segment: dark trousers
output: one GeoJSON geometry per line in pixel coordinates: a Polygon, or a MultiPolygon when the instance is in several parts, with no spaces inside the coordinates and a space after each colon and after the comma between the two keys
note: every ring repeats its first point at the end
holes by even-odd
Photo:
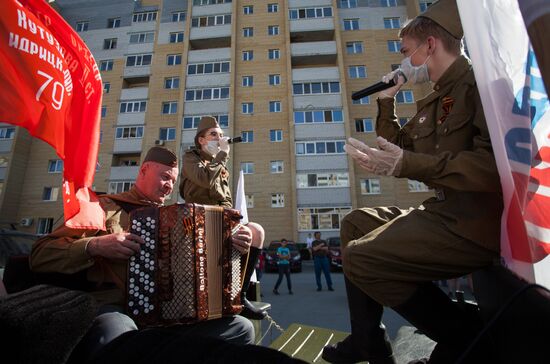
{"type": "Polygon", "coordinates": [[[317,288],[322,290],[321,279],[321,272],[323,272],[326,280],[327,285],[330,289],[332,286],[332,282],[330,272],[330,265],[328,257],[324,256],[314,256],[314,266],[317,288]]]}
{"type": "Polygon", "coordinates": [[[290,275],[290,264],[279,264],[278,267],[279,276],[274,289],[277,290],[280,285],[282,281],[283,275],[286,275],[287,285],[289,291],[291,291],[292,287],[290,275]]]}

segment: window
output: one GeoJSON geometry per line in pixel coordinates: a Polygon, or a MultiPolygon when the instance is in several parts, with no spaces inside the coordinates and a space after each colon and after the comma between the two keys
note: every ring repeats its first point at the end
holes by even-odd
{"type": "Polygon", "coordinates": [[[37,234],[48,234],[52,232],[53,224],[53,218],[38,218],[37,234]]]}
{"type": "Polygon", "coordinates": [[[321,208],[302,208],[298,209],[298,230],[302,231],[307,230],[336,230],[340,228],[340,222],[346,214],[347,214],[351,211],[351,207],[323,207],[321,208]]]}
{"type": "Polygon", "coordinates": [[[120,159],[118,166],[138,166],[138,162],[137,160],[127,159],[122,159],[121,161],[120,159]]]}
{"type": "Polygon", "coordinates": [[[242,103],[242,113],[245,114],[252,114],[254,111],[254,104],[252,103],[242,103]]]}
{"type": "Polygon", "coordinates": [[[284,171],[284,161],[280,160],[276,160],[278,161],[271,161],[270,164],[270,173],[273,174],[283,173],[284,171]]]}
{"type": "Polygon", "coordinates": [[[388,51],[394,53],[399,53],[401,48],[401,42],[396,40],[388,40],[387,43],[388,51]]]}
{"type": "Polygon", "coordinates": [[[366,67],[362,65],[358,66],[349,66],[348,71],[349,77],[353,79],[354,78],[366,78],[367,76],[366,67]]]}
{"type": "Polygon", "coordinates": [[[410,117],[400,117],[398,121],[401,127],[403,127],[410,119],[410,117]]]}
{"type": "Polygon", "coordinates": [[[370,118],[367,118],[363,119],[357,119],[355,120],[355,124],[356,132],[369,133],[374,132],[374,127],[373,120],[370,118]]]}
{"type": "Polygon", "coordinates": [[[129,43],[133,44],[140,43],[150,43],[154,41],[154,32],[139,32],[141,33],[136,33],[130,34],[130,38],[129,43]]]}
{"type": "Polygon", "coordinates": [[[410,180],[409,178],[408,183],[408,188],[409,192],[429,192],[429,187],[423,183],[415,180],[410,180]]]}
{"type": "Polygon", "coordinates": [[[243,140],[242,142],[245,143],[253,143],[254,139],[254,135],[253,131],[242,131],[241,136],[243,140]]]}
{"type": "Polygon", "coordinates": [[[270,101],[269,104],[269,112],[281,112],[281,102],[279,101],[270,101]]]}
{"type": "Polygon", "coordinates": [[[283,138],[283,131],[278,129],[274,130],[270,130],[270,141],[273,142],[282,142],[283,138]]]}
{"type": "Polygon", "coordinates": [[[188,75],[198,74],[219,73],[226,73],[230,71],[230,62],[225,61],[225,62],[202,63],[198,64],[188,64],[188,75]]]}
{"type": "Polygon", "coordinates": [[[59,188],[57,187],[44,187],[42,196],[42,200],[45,201],[56,201],[58,196],[59,188]]]}
{"type": "Polygon", "coordinates": [[[352,104],[364,105],[369,104],[370,104],[370,96],[366,96],[362,98],[357,100],[352,100],[352,104]]]}
{"type": "Polygon", "coordinates": [[[143,12],[139,13],[134,13],[133,16],[133,22],[149,22],[156,21],[157,16],[157,12],[143,12]]]}
{"type": "Polygon", "coordinates": [[[181,54],[173,54],[167,56],[167,65],[171,66],[176,65],[180,65],[181,63],[181,58],[182,58],[181,54]]]}
{"type": "Polygon", "coordinates": [[[358,54],[363,53],[363,46],[362,42],[356,41],[352,42],[347,42],[346,45],[346,50],[347,54],[358,54]]]}
{"type": "Polygon", "coordinates": [[[184,38],[184,32],[176,32],[174,33],[170,33],[169,43],[179,43],[183,42],[184,38]]]}
{"type": "Polygon", "coordinates": [[[246,5],[248,6],[243,6],[243,14],[248,15],[253,14],[253,6],[251,5],[246,5]]]}
{"type": "Polygon", "coordinates": [[[246,27],[244,28],[243,29],[243,37],[252,37],[253,35],[253,28],[251,27],[246,27]]]}
{"type": "Polygon", "coordinates": [[[159,140],[170,141],[172,141],[176,139],[176,128],[172,128],[174,127],[170,128],[160,128],[159,131],[159,140]]]}
{"type": "Polygon", "coordinates": [[[194,89],[187,89],[185,92],[185,100],[188,101],[214,100],[229,99],[229,87],[223,87],[221,88],[216,88],[194,89]]]}
{"type": "Polygon", "coordinates": [[[344,149],[345,141],[326,141],[304,142],[296,142],[296,155],[304,155],[327,154],[341,154],[345,153],[344,149]]]}
{"type": "Polygon", "coordinates": [[[273,74],[268,76],[268,81],[269,85],[275,86],[273,85],[278,85],[281,83],[280,76],[279,74],[273,74]]]}
{"type": "Polygon", "coordinates": [[[165,89],[178,89],[179,87],[179,81],[180,81],[179,77],[167,77],[169,78],[165,78],[165,82],[164,85],[165,89]]]}
{"type": "Polygon", "coordinates": [[[119,18],[110,18],[109,20],[108,18],[108,23],[107,28],[119,28],[121,23],[121,19],[119,18]]]}
{"type": "Polygon", "coordinates": [[[279,33],[279,26],[277,25],[271,25],[273,26],[268,26],[268,35],[272,36],[280,34],[279,33]]]}
{"type": "Polygon", "coordinates": [[[142,138],[143,136],[143,126],[135,126],[133,127],[117,127],[116,130],[115,138],[118,139],[129,139],[142,138]]]}
{"type": "Polygon", "coordinates": [[[114,61],[112,60],[102,60],[104,61],[100,61],[100,71],[111,71],[113,68],[114,61]]]}
{"type": "Polygon", "coordinates": [[[399,29],[400,27],[400,19],[398,18],[384,18],[384,28],[387,29],[399,29]]]}
{"type": "Polygon", "coordinates": [[[282,193],[276,193],[271,195],[271,207],[274,208],[282,208],[285,206],[284,199],[284,194],[282,193]]]}
{"type": "Polygon", "coordinates": [[[211,5],[227,3],[231,3],[233,1],[231,0],[193,0],[193,5],[201,6],[206,5],[211,5]]]}
{"type": "Polygon", "coordinates": [[[215,26],[231,24],[231,14],[227,14],[223,15],[218,15],[208,16],[196,17],[192,18],[191,25],[193,28],[215,26]]]}
{"type": "Polygon", "coordinates": [[[103,82],[103,93],[109,93],[110,91],[110,83],[108,82],[103,82]]]}
{"type": "Polygon", "coordinates": [[[106,106],[102,106],[101,111],[101,118],[102,118],[106,117],[107,109],[107,107],[106,106]]]}
{"type": "MultiPolygon", "coordinates": [[[[188,116],[184,117],[183,124],[183,128],[186,129],[196,129],[202,117],[202,115],[200,116],[188,116]]],[[[214,117],[218,122],[222,128],[227,128],[229,124],[229,118],[227,114],[223,114],[221,115],[209,115],[214,117]]]]}
{"type": "Polygon", "coordinates": [[[177,107],[178,103],[176,101],[172,101],[170,102],[166,102],[162,103],[162,114],[175,114],[177,111],[177,107]]]}
{"type": "Polygon", "coordinates": [[[421,13],[425,12],[429,6],[431,6],[433,3],[433,1],[422,1],[419,3],[420,11],[421,13]]]}
{"type": "Polygon", "coordinates": [[[344,19],[344,30],[348,31],[353,30],[358,30],[359,28],[359,19],[344,19]]]}
{"type": "Polygon", "coordinates": [[[15,132],[15,127],[0,127],[0,139],[13,139],[15,132]]]}
{"type": "Polygon", "coordinates": [[[254,162],[241,162],[241,170],[242,170],[244,174],[254,174],[254,170],[255,170],[254,166],[254,162]]]}
{"type": "Polygon", "coordinates": [[[63,170],[63,160],[57,159],[55,160],[49,160],[48,165],[48,173],[61,173],[63,170]]]}
{"type": "Polygon", "coordinates": [[[293,95],[310,94],[319,94],[336,93],[340,93],[340,86],[339,82],[316,82],[312,83],[297,83],[293,84],[293,95]]]}
{"type": "Polygon", "coordinates": [[[242,60],[245,61],[249,61],[253,60],[253,51],[251,50],[245,50],[247,51],[242,51],[242,60]]]}
{"type": "Polygon", "coordinates": [[[353,8],[357,7],[357,0],[339,0],[339,7],[342,8],[353,8]]]}
{"type": "Polygon", "coordinates": [[[268,52],[268,59],[279,59],[280,57],[280,53],[279,49],[269,49],[268,52]]]}
{"type": "Polygon", "coordinates": [[[243,76],[242,79],[242,86],[245,87],[252,87],[253,85],[253,76],[243,76]]]}
{"type": "Polygon", "coordinates": [[[361,194],[363,195],[367,195],[380,194],[381,192],[380,183],[380,179],[374,178],[370,179],[361,179],[360,184],[361,182],[361,194]]]}
{"type": "Polygon", "coordinates": [[[397,0],[380,0],[380,6],[385,7],[393,7],[397,6],[397,0]]]}
{"type": "Polygon", "coordinates": [[[173,12],[172,15],[172,22],[181,22],[185,21],[186,17],[186,12],[184,11],[179,11],[177,12],[173,12]]]}
{"type": "Polygon", "coordinates": [[[397,93],[396,98],[396,102],[399,103],[403,103],[407,104],[414,103],[414,101],[413,92],[410,90],[401,90],[397,93]]]}
{"type": "Polygon", "coordinates": [[[339,123],[343,122],[343,114],[341,109],[328,109],[324,110],[304,111],[294,111],[294,121],[296,124],[309,123],[329,123],[334,122],[339,123]]]}
{"type": "Polygon", "coordinates": [[[147,66],[151,64],[152,59],[152,55],[150,54],[141,54],[143,55],[138,55],[128,56],[127,59],[126,63],[126,67],[134,67],[147,66]]]}
{"type": "Polygon", "coordinates": [[[289,10],[289,17],[291,20],[294,19],[320,18],[332,17],[332,7],[320,7],[318,8],[297,8],[289,10]]]}
{"type": "Polygon", "coordinates": [[[247,206],[247,208],[254,208],[254,195],[245,195],[246,202],[247,206]]]}
{"type": "Polygon", "coordinates": [[[278,12],[278,4],[269,4],[268,3],[267,8],[268,13],[274,13],[278,12]]]}
{"type": "Polygon", "coordinates": [[[103,49],[107,50],[110,49],[115,49],[117,45],[117,38],[112,38],[110,39],[106,39],[104,40],[103,49]]]}
{"type": "Polygon", "coordinates": [[[348,173],[343,172],[339,173],[338,172],[334,173],[299,173],[296,175],[297,181],[297,188],[311,188],[334,187],[349,187],[349,177],[348,173]]]}
{"type": "Polygon", "coordinates": [[[117,182],[110,182],[109,185],[109,194],[113,194],[118,193],[129,191],[134,184],[134,181],[119,181],[117,182]]]}
{"type": "Polygon", "coordinates": [[[120,104],[120,108],[119,112],[122,113],[134,113],[145,112],[147,103],[146,101],[130,101],[126,102],[121,102],[120,104]]]}
{"type": "Polygon", "coordinates": [[[87,21],[81,21],[76,23],[76,31],[78,32],[82,32],[87,31],[89,26],[89,22],[87,21]]]}

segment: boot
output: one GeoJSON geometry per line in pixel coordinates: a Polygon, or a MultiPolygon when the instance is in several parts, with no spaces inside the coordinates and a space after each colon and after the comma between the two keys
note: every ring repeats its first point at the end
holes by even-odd
{"type": "Polygon", "coordinates": [[[383,311],[383,306],[371,298],[347,279],[348,278],[344,278],[346,287],[351,326],[351,335],[339,343],[325,346],[323,350],[322,357],[325,361],[333,363],[351,363],[367,361],[371,364],[395,364],[395,360],[393,356],[391,345],[384,326],[381,322],[383,311]]]}
{"type": "Polygon", "coordinates": [[[246,297],[246,293],[250,285],[250,280],[259,256],[261,252],[261,249],[255,247],[251,247],[248,256],[248,260],[244,274],[243,286],[241,293],[241,304],[243,305],[243,309],[240,315],[249,319],[258,320],[262,320],[268,313],[264,310],[256,308],[246,297]]]}
{"type": "MultiPolygon", "coordinates": [[[[455,363],[469,346],[471,342],[477,335],[482,327],[481,319],[462,309],[449,298],[443,291],[430,282],[421,285],[413,295],[404,303],[392,308],[427,336],[437,342],[428,362],[429,364],[455,363]]],[[[484,345],[477,345],[465,363],[474,362],[490,363],[490,346],[484,345]],[[474,357],[475,361],[470,361],[474,357]]]]}

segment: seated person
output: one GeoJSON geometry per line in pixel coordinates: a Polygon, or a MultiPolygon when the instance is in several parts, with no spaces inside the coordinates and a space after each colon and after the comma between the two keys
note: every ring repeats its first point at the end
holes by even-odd
{"type": "MultiPolygon", "coordinates": [[[[437,343],[428,363],[454,363],[467,348],[480,329],[479,322],[458,308],[444,292],[431,282],[459,277],[491,264],[499,256],[500,218],[502,211],[502,199],[500,183],[488,129],[470,60],[464,55],[462,42],[463,32],[455,0],[439,0],[400,30],[401,52],[405,57],[400,67],[410,83],[433,82],[433,92],[417,103],[417,114],[402,128],[395,113],[395,97],[405,80],[401,75],[396,85],[379,94],[376,126],[378,149],[372,148],[352,138],[345,149],[367,173],[417,180],[436,190],[436,196],[426,200],[420,208],[403,210],[397,207],[356,208],[343,219],[340,232],[343,249],[343,262],[351,325],[351,335],[338,344],[324,347],[323,358],[332,363],[367,361],[371,363],[395,363],[381,320],[384,306],[392,308],[437,343]]],[[[479,362],[492,362],[482,357],[485,353],[479,350],[479,362]]],[[[393,78],[394,72],[384,78],[393,78]]]]}
{"type": "MultiPolygon", "coordinates": [[[[224,137],[222,129],[213,116],[204,116],[198,126],[195,138],[195,148],[184,152],[182,172],[179,189],[181,197],[188,203],[194,203],[210,205],[217,205],[232,208],[233,203],[229,186],[229,173],[226,167],[230,149],[228,141],[229,137],[224,137]]],[[[267,314],[265,310],[255,308],[245,297],[250,284],[250,280],[263,245],[265,233],[262,226],[253,222],[246,223],[252,234],[252,240],[245,273],[241,298],[244,308],[241,314],[247,318],[261,320],[267,314]]]]}
{"type": "MultiPolygon", "coordinates": [[[[81,344],[89,347],[88,352],[98,350],[102,345],[126,331],[138,329],[131,318],[121,313],[124,296],[122,288],[125,284],[128,259],[139,251],[143,240],[138,236],[129,232],[129,212],[134,209],[146,206],[163,206],[166,197],[171,194],[178,175],[177,158],[172,152],[164,148],[153,147],[148,152],[139,170],[135,184],[129,191],[118,194],[99,196],[99,201],[106,215],[106,231],[88,229],[73,229],[62,226],[50,234],[41,238],[34,244],[30,259],[31,270],[35,272],[55,272],[69,274],[86,270],[88,280],[97,283],[95,290],[91,293],[101,306],[95,324],[81,344]]],[[[178,330],[186,331],[198,336],[204,335],[222,338],[237,344],[253,344],[254,330],[250,321],[240,316],[234,316],[208,321],[193,325],[179,325],[178,330]]],[[[234,245],[244,252],[249,249],[251,237],[250,230],[246,227],[241,227],[232,237],[234,245]]]]}

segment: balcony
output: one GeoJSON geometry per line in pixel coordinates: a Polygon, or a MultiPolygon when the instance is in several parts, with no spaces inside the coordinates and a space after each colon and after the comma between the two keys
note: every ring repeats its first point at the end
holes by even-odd
{"type": "Polygon", "coordinates": [[[7,171],[7,167],[0,167],[0,181],[4,180],[6,176],[7,171]]]}
{"type": "Polygon", "coordinates": [[[123,153],[140,153],[142,148],[142,138],[134,138],[130,139],[115,139],[114,144],[113,153],[125,154],[123,153]]]}
{"type": "Polygon", "coordinates": [[[136,87],[134,88],[122,89],[120,99],[123,100],[140,100],[147,99],[148,97],[148,87],[136,87]]]}
{"type": "Polygon", "coordinates": [[[112,180],[135,180],[137,176],[140,167],[138,166],[119,166],[117,167],[111,167],[111,170],[109,179],[112,180]]]}
{"type": "Polygon", "coordinates": [[[294,19],[290,21],[290,37],[291,43],[302,42],[329,41],[334,40],[335,27],[334,24],[334,19],[331,17],[328,18],[294,19]]]}
{"type": "Polygon", "coordinates": [[[5,140],[0,140],[0,153],[7,153],[11,151],[12,147],[13,139],[3,139],[5,140]]]}
{"type": "Polygon", "coordinates": [[[136,77],[149,76],[151,73],[151,67],[149,66],[139,66],[137,67],[125,67],[123,76],[126,77],[136,77]]]}
{"type": "Polygon", "coordinates": [[[325,64],[336,64],[337,57],[336,42],[334,41],[321,41],[317,42],[291,43],[291,56],[292,66],[316,65],[325,64]]]}
{"type": "Polygon", "coordinates": [[[190,40],[191,48],[194,49],[222,48],[231,46],[231,31],[232,25],[228,24],[226,25],[222,25],[191,28],[190,35],[190,40]]]}
{"type": "Polygon", "coordinates": [[[307,206],[318,206],[319,201],[323,201],[323,204],[336,206],[347,205],[351,205],[351,196],[349,187],[324,187],[322,188],[297,188],[297,204],[307,206]]]}

